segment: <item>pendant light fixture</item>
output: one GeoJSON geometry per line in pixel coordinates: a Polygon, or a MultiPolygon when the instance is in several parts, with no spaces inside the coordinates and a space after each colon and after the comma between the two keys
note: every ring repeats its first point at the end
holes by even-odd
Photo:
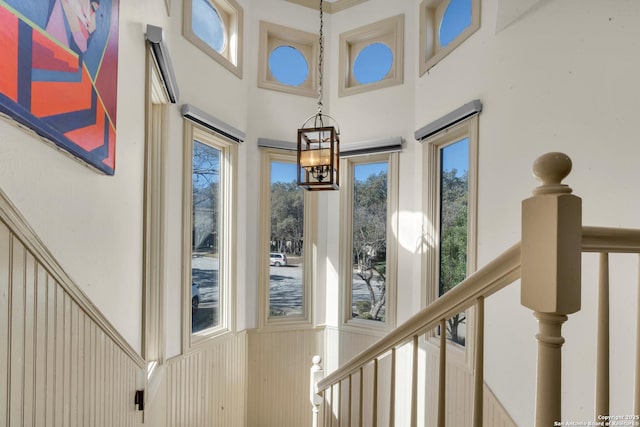
{"type": "Polygon", "coordinates": [[[297,143],[297,185],[308,191],[329,190],[339,190],[339,128],[335,120],[330,116],[322,113],[323,67],[324,41],[323,32],[323,0],[320,0],[319,60],[318,65],[318,91],[317,112],[306,120],[298,130],[297,143]]]}

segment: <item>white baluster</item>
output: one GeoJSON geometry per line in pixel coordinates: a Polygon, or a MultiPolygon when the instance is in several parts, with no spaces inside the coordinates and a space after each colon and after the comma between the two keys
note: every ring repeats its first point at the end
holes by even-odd
{"type": "Polygon", "coordinates": [[[636,355],[635,378],[635,384],[634,415],[640,415],[640,264],[639,262],[638,275],[638,292],[636,309],[637,311],[636,338],[636,355]]]}
{"type": "Polygon", "coordinates": [[[538,320],[539,332],[536,336],[538,343],[538,349],[535,426],[548,427],[561,420],[561,349],[564,339],[561,334],[561,324],[568,319],[566,315],[580,311],[582,226],[581,221],[581,198],[571,194],[571,188],[561,183],[571,170],[571,160],[563,153],[549,153],[538,158],[534,164],[534,173],[543,184],[533,191],[534,196],[522,202],[522,256],[521,303],[531,309],[538,320]]]}
{"type": "Polygon", "coordinates": [[[324,376],[323,369],[321,365],[322,358],[317,355],[312,358],[313,365],[310,370],[310,400],[313,408],[312,411],[313,427],[318,427],[318,423],[319,407],[323,402],[323,397],[317,393],[316,386],[317,382],[321,380],[324,376]]]}
{"type": "Polygon", "coordinates": [[[476,304],[477,314],[476,336],[475,345],[476,346],[475,353],[474,399],[473,427],[482,427],[483,421],[483,394],[484,378],[483,374],[484,352],[484,297],[479,297],[476,304]]]}
{"type": "Polygon", "coordinates": [[[610,362],[609,358],[610,354],[609,315],[609,262],[608,253],[601,253],[599,267],[598,313],[597,322],[597,336],[596,377],[596,387],[595,420],[600,421],[599,415],[609,415],[610,383],[610,362]]]}
{"type": "Polygon", "coordinates": [[[446,320],[442,319],[440,322],[440,349],[439,372],[439,387],[438,398],[437,421],[438,427],[445,427],[446,393],[446,345],[447,347],[446,338],[446,320]]]}

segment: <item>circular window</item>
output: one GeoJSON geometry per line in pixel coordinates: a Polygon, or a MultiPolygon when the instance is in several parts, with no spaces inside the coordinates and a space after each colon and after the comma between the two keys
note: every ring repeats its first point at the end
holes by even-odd
{"type": "Polygon", "coordinates": [[[193,33],[213,49],[220,53],[226,48],[226,32],[224,23],[218,12],[208,0],[193,0],[192,7],[192,27],[193,33]]]}
{"type": "Polygon", "coordinates": [[[440,26],[439,35],[441,47],[444,47],[452,41],[469,26],[471,25],[472,17],[472,9],[471,0],[451,0],[445,11],[440,26]]]}
{"type": "Polygon", "coordinates": [[[306,81],[308,74],[308,64],[303,54],[297,49],[291,46],[279,46],[272,51],[269,57],[269,68],[274,78],[280,83],[291,86],[298,86],[306,81]]]}
{"type": "Polygon", "coordinates": [[[353,75],[357,82],[361,84],[365,84],[377,82],[385,78],[391,69],[393,62],[393,54],[390,48],[386,45],[380,42],[376,42],[369,45],[362,49],[356,56],[353,67],[353,75]]]}

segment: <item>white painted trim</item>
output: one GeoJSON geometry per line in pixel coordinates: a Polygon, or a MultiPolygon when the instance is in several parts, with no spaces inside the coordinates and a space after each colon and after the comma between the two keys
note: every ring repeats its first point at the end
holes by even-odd
{"type": "MultiPolygon", "coordinates": [[[[368,0],[338,0],[331,2],[324,2],[323,7],[323,12],[330,13],[337,13],[341,11],[357,5],[367,1],[368,0]]],[[[319,2],[316,0],[286,0],[292,3],[296,4],[316,10],[319,10],[319,2]]]]}

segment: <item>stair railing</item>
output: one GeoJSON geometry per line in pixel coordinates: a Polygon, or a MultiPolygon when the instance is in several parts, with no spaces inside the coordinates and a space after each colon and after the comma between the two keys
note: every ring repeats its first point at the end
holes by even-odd
{"type": "MultiPolygon", "coordinates": [[[[534,164],[534,174],[542,183],[522,205],[522,240],[468,277],[451,290],[365,350],[325,377],[318,380],[323,374],[318,356],[314,357],[311,386],[311,399],[314,410],[314,426],[318,425],[319,414],[323,414],[323,426],[351,426],[352,410],[359,411],[360,426],[363,419],[363,377],[365,368],[373,364],[373,398],[371,404],[373,427],[377,427],[378,361],[384,357],[391,357],[390,406],[390,425],[394,426],[393,407],[396,396],[395,371],[397,350],[405,345],[412,346],[410,426],[418,426],[418,357],[419,337],[439,326],[444,332],[446,319],[473,306],[477,313],[474,383],[473,427],[483,426],[484,299],[521,278],[521,303],[534,311],[540,332],[536,335],[538,347],[535,423],[537,427],[553,426],[561,420],[561,348],[564,341],[560,330],[568,315],[580,311],[581,273],[582,252],[600,252],[599,319],[595,418],[598,422],[609,413],[609,359],[608,302],[608,253],[640,253],[640,230],[596,227],[583,227],[581,221],[581,199],[573,194],[571,188],[561,182],[571,171],[571,159],[562,153],[549,153],[538,158],[534,164]],[[349,420],[341,421],[340,392],[346,388],[349,420]],[[352,396],[357,396],[359,401],[353,403],[352,396]]],[[[445,427],[446,354],[446,334],[441,333],[440,343],[437,427],[445,427]]],[[[637,339],[634,412],[640,415],[640,308],[637,320],[637,339]]],[[[639,293],[638,307],[640,307],[640,279],[639,275],[639,293]]]]}

